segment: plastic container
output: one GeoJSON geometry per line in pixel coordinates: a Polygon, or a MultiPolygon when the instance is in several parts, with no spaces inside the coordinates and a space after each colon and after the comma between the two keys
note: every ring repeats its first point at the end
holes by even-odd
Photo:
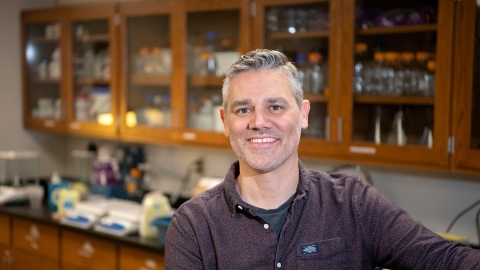
{"type": "Polygon", "coordinates": [[[171,207],[168,198],[161,193],[156,191],[147,193],[142,201],[142,212],[140,216],[139,229],[139,233],[142,238],[157,238],[159,235],[158,227],[154,224],[152,224],[152,221],[158,218],[166,218],[171,217],[171,207]]]}
{"type": "Polygon", "coordinates": [[[66,189],[69,185],[68,182],[62,181],[58,173],[59,172],[54,171],[51,178],[51,182],[48,187],[48,203],[52,211],[57,211],[58,207],[59,194],[62,189],[66,189]]]}
{"type": "Polygon", "coordinates": [[[80,198],[80,195],[78,190],[63,188],[64,189],[60,189],[60,190],[58,198],[57,213],[61,215],[65,215],[67,211],[72,210],[74,209],[75,205],[79,202],[80,198]]]}
{"type": "Polygon", "coordinates": [[[158,236],[159,242],[161,246],[165,246],[166,242],[166,235],[169,224],[170,225],[172,218],[173,217],[164,217],[162,218],[157,218],[152,220],[151,223],[152,226],[156,226],[158,231],[158,236]]]}

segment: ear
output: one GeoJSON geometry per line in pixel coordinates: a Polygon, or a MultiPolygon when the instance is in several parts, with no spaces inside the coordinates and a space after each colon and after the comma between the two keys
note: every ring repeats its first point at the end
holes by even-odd
{"type": "Polygon", "coordinates": [[[301,126],[304,130],[305,129],[308,127],[308,116],[310,109],[310,103],[308,100],[304,100],[302,101],[301,112],[301,126]]]}
{"type": "Polygon", "coordinates": [[[219,109],[219,111],[221,119],[223,123],[224,127],[224,135],[227,137],[229,137],[229,131],[228,126],[226,120],[226,113],[223,107],[219,109]]]}

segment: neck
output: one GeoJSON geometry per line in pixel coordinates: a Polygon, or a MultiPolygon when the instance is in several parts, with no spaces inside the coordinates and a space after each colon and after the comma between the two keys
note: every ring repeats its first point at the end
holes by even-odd
{"type": "Polygon", "coordinates": [[[294,162],[288,162],[273,171],[262,173],[256,171],[252,169],[246,164],[240,161],[240,173],[236,180],[236,188],[241,198],[246,202],[254,206],[264,209],[275,209],[279,207],[295,193],[299,182],[299,174],[298,159],[294,162]]]}

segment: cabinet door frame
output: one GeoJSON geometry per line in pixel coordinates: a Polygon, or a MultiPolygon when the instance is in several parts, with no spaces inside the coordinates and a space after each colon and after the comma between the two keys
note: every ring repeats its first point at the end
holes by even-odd
{"type": "Polygon", "coordinates": [[[72,135],[91,136],[102,138],[113,139],[117,139],[118,121],[118,96],[119,92],[117,79],[119,75],[118,62],[119,58],[117,36],[118,29],[116,19],[116,4],[80,4],[67,7],[66,13],[68,18],[67,31],[65,38],[67,44],[66,57],[66,66],[65,66],[67,85],[67,98],[68,102],[71,106],[68,111],[68,120],[67,133],[72,135]],[[101,126],[95,122],[79,121],[75,120],[73,111],[74,107],[74,86],[73,63],[72,59],[73,53],[73,34],[72,23],[76,21],[82,21],[85,20],[107,20],[109,25],[109,47],[111,72],[109,85],[111,98],[111,112],[113,120],[112,124],[108,126],[101,126]]]}
{"type": "MultiPolygon", "coordinates": [[[[303,0],[299,1],[291,0],[256,0],[255,14],[253,21],[253,48],[265,48],[264,39],[265,33],[264,29],[265,15],[265,8],[273,6],[279,6],[309,4],[320,3],[329,3],[330,25],[328,40],[329,78],[329,93],[328,98],[326,95],[327,113],[330,122],[326,124],[326,129],[330,138],[322,139],[303,137],[300,139],[299,150],[299,154],[303,156],[337,158],[341,158],[341,150],[338,143],[338,125],[342,120],[338,112],[338,107],[340,95],[340,80],[342,64],[339,60],[341,56],[341,37],[342,23],[341,21],[342,1],[332,0],[303,0]]],[[[309,117],[313,117],[310,113],[309,117]]]]}
{"type": "Polygon", "coordinates": [[[352,89],[353,55],[355,39],[355,0],[344,0],[344,27],[342,33],[342,48],[343,52],[342,59],[342,93],[341,114],[344,119],[343,124],[343,140],[342,147],[344,156],[349,160],[357,162],[365,162],[386,165],[406,165],[410,167],[444,170],[448,169],[449,159],[448,144],[450,129],[449,125],[451,112],[450,98],[452,78],[451,76],[452,66],[453,22],[453,15],[454,1],[438,1],[438,17],[436,47],[437,63],[434,104],[434,124],[433,133],[434,143],[432,149],[423,146],[407,145],[401,147],[384,144],[377,145],[373,143],[352,141],[353,129],[353,94],[352,89]]]}
{"type": "MultiPolygon", "coordinates": [[[[170,140],[170,130],[176,127],[176,124],[171,127],[149,127],[145,126],[127,127],[125,120],[127,111],[128,75],[129,77],[128,68],[128,26],[127,22],[129,18],[137,17],[161,15],[169,15],[169,27],[172,56],[172,72],[170,76],[170,92],[172,99],[178,91],[174,90],[178,88],[177,83],[178,78],[182,78],[178,75],[182,68],[182,62],[179,56],[181,56],[181,46],[177,46],[180,31],[178,29],[181,25],[181,16],[177,11],[182,8],[181,1],[168,0],[159,2],[155,1],[133,2],[118,3],[118,9],[120,17],[120,31],[118,42],[120,44],[119,83],[120,88],[119,105],[120,136],[131,141],[161,143],[168,143],[170,140]]],[[[172,106],[172,111],[176,111],[171,115],[178,119],[177,113],[179,108],[172,106]]]]}
{"type": "Polygon", "coordinates": [[[59,42],[61,53],[61,68],[64,70],[66,66],[65,58],[66,54],[66,46],[65,37],[67,25],[64,14],[64,9],[60,7],[54,8],[22,11],[21,16],[21,33],[22,64],[23,108],[23,122],[25,128],[43,131],[63,134],[66,130],[66,120],[67,122],[66,109],[68,103],[66,91],[66,75],[63,71],[59,82],[60,99],[62,102],[62,114],[61,119],[57,120],[53,119],[39,119],[31,117],[29,102],[29,75],[26,54],[28,38],[28,28],[30,25],[46,23],[60,23],[61,30],[59,42]]]}
{"type": "Polygon", "coordinates": [[[454,51],[452,99],[453,106],[452,133],[455,139],[454,153],[451,166],[453,171],[465,171],[470,172],[474,171],[478,172],[480,168],[480,150],[475,150],[470,148],[471,135],[472,111],[472,99],[474,55],[475,31],[475,24],[476,16],[480,16],[480,14],[476,14],[477,8],[475,0],[466,0],[455,3],[455,38],[454,51]]]}

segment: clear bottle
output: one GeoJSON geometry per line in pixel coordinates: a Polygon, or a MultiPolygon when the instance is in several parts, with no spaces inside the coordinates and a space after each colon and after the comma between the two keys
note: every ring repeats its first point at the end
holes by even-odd
{"type": "Polygon", "coordinates": [[[436,66],[436,62],[432,60],[431,60],[427,62],[427,70],[424,74],[423,82],[424,81],[426,85],[426,90],[425,95],[428,96],[434,96],[435,94],[435,80],[436,78],[435,74],[436,66]]]}
{"type": "Polygon", "coordinates": [[[399,55],[395,52],[386,52],[385,55],[385,61],[382,67],[382,82],[385,87],[384,92],[381,92],[380,95],[395,95],[395,79],[396,61],[399,55]]]}
{"type": "Polygon", "coordinates": [[[311,70],[310,75],[310,90],[312,94],[323,94],[323,92],[325,88],[326,83],[325,82],[325,73],[324,68],[322,64],[322,54],[318,53],[310,53],[309,56],[309,61],[310,65],[309,69],[311,70]]]}
{"type": "Polygon", "coordinates": [[[416,55],[416,63],[414,69],[416,74],[412,74],[412,81],[416,80],[416,86],[413,90],[414,95],[421,96],[426,96],[427,90],[427,83],[425,80],[425,76],[424,76],[427,71],[427,62],[430,57],[430,53],[426,52],[417,52],[416,55]]]}
{"type": "Polygon", "coordinates": [[[283,32],[287,32],[292,34],[296,33],[295,13],[295,9],[291,7],[287,7],[287,8],[282,9],[281,14],[282,14],[281,19],[281,31],[283,32]]]}
{"type": "Polygon", "coordinates": [[[367,65],[367,57],[366,59],[367,48],[368,48],[366,43],[356,43],[354,53],[355,64],[354,62],[353,78],[352,82],[353,86],[353,92],[357,94],[365,94],[366,91],[365,86],[365,68],[367,65]]]}
{"type": "Polygon", "coordinates": [[[134,73],[137,74],[145,74],[145,70],[146,62],[148,59],[149,52],[148,48],[144,47],[143,47],[141,48],[140,48],[138,53],[134,55],[134,73]]]}
{"type": "Polygon", "coordinates": [[[374,61],[370,70],[371,70],[371,74],[370,74],[366,76],[370,78],[370,83],[367,83],[365,87],[366,87],[367,91],[373,95],[379,95],[379,94],[384,92],[385,90],[385,86],[383,82],[382,73],[382,68],[385,61],[385,53],[381,52],[375,52],[374,55],[374,61]]]}
{"type": "Polygon", "coordinates": [[[268,32],[278,32],[279,30],[279,9],[276,7],[271,7],[267,9],[266,14],[266,27],[268,32]]]}
{"type": "Polygon", "coordinates": [[[403,94],[408,96],[412,94],[412,76],[413,66],[414,54],[411,52],[405,52],[400,54],[401,62],[402,60],[403,73],[404,77],[403,78],[403,94]]]}
{"type": "Polygon", "coordinates": [[[306,71],[307,67],[306,65],[307,59],[306,55],[300,52],[296,55],[295,59],[299,80],[299,82],[305,94],[308,94],[310,89],[306,85],[308,84],[308,80],[306,76],[306,71]]]}
{"type": "Polygon", "coordinates": [[[395,115],[395,116],[387,141],[388,144],[394,144],[392,145],[402,146],[406,144],[406,136],[405,132],[403,128],[403,109],[401,105],[400,104],[398,112],[395,115]]]}
{"type": "Polygon", "coordinates": [[[171,101],[170,94],[164,94],[162,97],[162,103],[160,111],[162,112],[163,116],[163,123],[162,125],[166,127],[170,127],[171,125],[171,101]]]}

